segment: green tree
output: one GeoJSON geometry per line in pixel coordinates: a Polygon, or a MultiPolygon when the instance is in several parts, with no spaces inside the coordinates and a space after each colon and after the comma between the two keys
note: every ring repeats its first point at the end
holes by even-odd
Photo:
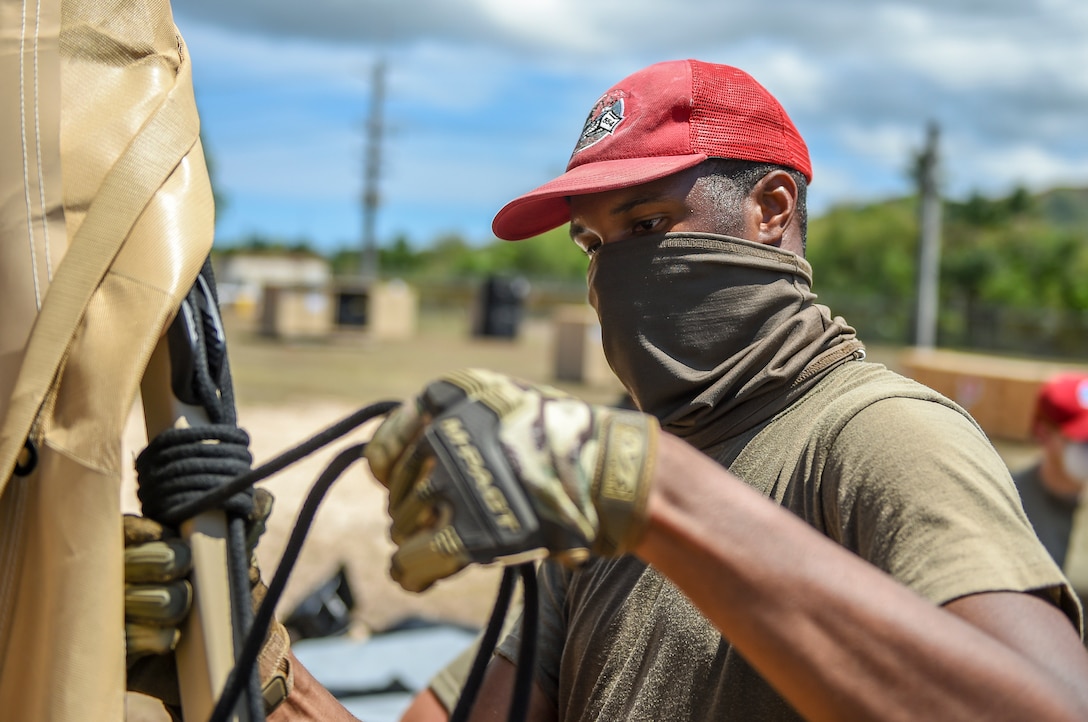
{"type": "Polygon", "coordinates": [[[379,248],[379,266],[383,276],[394,276],[409,277],[416,272],[423,266],[424,258],[413,249],[409,240],[405,235],[401,234],[394,238],[393,242],[386,247],[379,248]]]}

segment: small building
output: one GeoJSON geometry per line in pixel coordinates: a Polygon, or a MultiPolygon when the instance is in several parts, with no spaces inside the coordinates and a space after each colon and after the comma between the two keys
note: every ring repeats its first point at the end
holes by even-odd
{"type": "Polygon", "coordinates": [[[262,335],[286,340],[318,339],[327,338],[334,328],[334,308],[332,294],[327,288],[310,286],[293,286],[269,284],[264,287],[259,326],[259,331],[262,335]]]}
{"type": "Polygon", "coordinates": [[[374,339],[402,339],[414,336],[417,329],[419,309],[418,291],[400,279],[385,281],[363,282],[358,280],[342,279],[335,284],[335,322],[340,331],[359,331],[374,339]]]}
{"type": "Polygon", "coordinates": [[[280,249],[252,250],[228,250],[217,253],[213,259],[221,306],[242,322],[255,323],[263,316],[266,288],[292,288],[297,292],[308,289],[325,291],[331,284],[332,273],[329,261],[316,252],[305,250],[286,250],[280,249]]]}
{"type": "Polygon", "coordinates": [[[418,311],[418,293],[400,280],[364,282],[334,278],[330,262],[314,251],[277,249],[257,250],[222,251],[213,260],[223,315],[263,335],[284,339],[325,338],[336,332],[359,332],[369,338],[384,339],[408,338],[415,334],[418,311]]]}

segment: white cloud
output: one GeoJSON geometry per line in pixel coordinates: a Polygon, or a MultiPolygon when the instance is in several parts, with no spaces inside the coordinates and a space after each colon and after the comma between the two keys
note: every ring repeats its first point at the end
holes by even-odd
{"type": "Polygon", "coordinates": [[[925,129],[899,125],[866,126],[851,123],[842,125],[837,135],[843,149],[860,157],[869,159],[874,164],[885,167],[905,167],[905,161],[923,144],[925,129]]]}
{"type": "Polygon", "coordinates": [[[966,141],[946,148],[944,165],[946,172],[962,166],[974,169],[969,177],[953,172],[947,181],[949,195],[961,197],[969,193],[1004,194],[1021,185],[1037,192],[1058,184],[1088,184],[1088,169],[1083,158],[1075,160],[1041,145],[1027,142],[1003,148],[996,154],[993,149],[966,141]]]}

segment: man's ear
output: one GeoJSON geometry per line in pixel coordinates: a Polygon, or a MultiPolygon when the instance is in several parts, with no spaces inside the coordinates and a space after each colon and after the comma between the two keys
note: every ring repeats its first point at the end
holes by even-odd
{"type": "Polygon", "coordinates": [[[1046,438],[1046,427],[1043,421],[1037,417],[1032,420],[1030,428],[1033,439],[1040,445],[1045,444],[1046,438]]]}
{"type": "Polygon", "coordinates": [[[752,190],[751,198],[759,211],[756,241],[769,245],[784,247],[799,253],[800,243],[800,233],[794,218],[797,207],[798,187],[792,176],[783,170],[775,170],[762,177],[752,190]],[[793,249],[794,244],[799,249],[793,249]]]}

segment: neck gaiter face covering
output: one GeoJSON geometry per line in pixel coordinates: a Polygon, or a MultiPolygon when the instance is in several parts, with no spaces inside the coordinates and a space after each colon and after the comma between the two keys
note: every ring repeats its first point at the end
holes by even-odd
{"type": "Polygon", "coordinates": [[[845,361],[864,357],[864,348],[842,318],[833,319],[811,291],[811,266],[795,254],[761,244],[714,234],[678,233],[643,239],[630,239],[602,246],[593,257],[588,270],[589,300],[599,314],[605,357],[640,409],[657,417],[664,428],[702,449],[748,430],[783,409],[832,368],[845,361]]]}

